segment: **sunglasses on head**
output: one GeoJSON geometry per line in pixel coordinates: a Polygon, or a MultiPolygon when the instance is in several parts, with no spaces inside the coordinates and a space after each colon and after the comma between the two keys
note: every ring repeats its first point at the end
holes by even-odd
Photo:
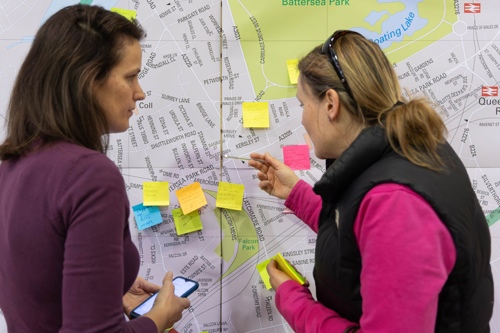
{"type": "Polygon", "coordinates": [[[360,35],[359,33],[349,30],[337,30],[326,40],[322,48],[321,53],[329,56],[329,59],[333,67],[345,89],[353,101],[357,108],[357,104],[343,72],[340,66],[337,55],[334,51],[333,46],[336,40],[345,35],[350,33],[360,35]]]}

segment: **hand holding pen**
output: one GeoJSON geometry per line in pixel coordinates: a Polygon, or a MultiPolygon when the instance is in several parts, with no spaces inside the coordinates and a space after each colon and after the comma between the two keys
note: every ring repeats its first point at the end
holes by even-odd
{"type": "Polygon", "coordinates": [[[286,199],[295,185],[299,180],[298,176],[296,175],[294,171],[282,162],[274,158],[268,153],[263,154],[255,153],[251,153],[250,156],[249,165],[259,171],[256,175],[260,181],[258,186],[269,194],[281,199],[286,199]]]}

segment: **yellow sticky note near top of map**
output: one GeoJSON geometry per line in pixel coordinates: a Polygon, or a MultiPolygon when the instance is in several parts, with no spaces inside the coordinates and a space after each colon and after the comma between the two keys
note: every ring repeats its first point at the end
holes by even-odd
{"type": "Polygon", "coordinates": [[[137,17],[137,12],[134,10],[125,9],[116,7],[114,7],[110,9],[111,11],[119,14],[131,21],[137,17]]]}
{"type": "Polygon", "coordinates": [[[298,66],[299,59],[290,59],[292,60],[287,60],[287,66],[289,77],[290,83],[296,85],[298,80],[298,77],[300,73],[297,66],[298,66]]]}
{"type": "Polygon", "coordinates": [[[217,195],[216,200],[216,207],[229,209],[241,211],[243,202],[244,190],[244,184],[234,184],[226,182],[219,182],[217,195]]]}
{"type": "Polygon", "coordinates": [[[177,234],[180,235],[200,230],[203,228],[201,219],[199,214],[197,210],[190,213],[184,215],[181,208],[172,209],[172,213],[177,234]]]}
{"type": "Polygon", "coordinates": [[[167,206],[170,204],[169,199],[169,182],[143,182],[143,206],[167,206]]]}
{"type": "Polygon", "coordinates": [[[269,115],[269,102],[242,102],[243,127],[248,128],[269,128],[270,124],[269,115]]]}
{"type": "Polygon", "coordinates": [[[204,206],[208,203],[199,182],[195,182],[187,186],[176,191],[176,195],[182,210],[183,214],[187,214],[204,206]]]}

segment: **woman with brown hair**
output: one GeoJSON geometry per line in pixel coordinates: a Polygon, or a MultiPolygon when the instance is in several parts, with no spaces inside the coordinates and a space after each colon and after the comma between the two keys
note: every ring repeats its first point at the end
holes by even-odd
{"type": "Polygon", "coordinates": [[[10,332],[163,332],[182,317],[182,311],[190,305],[189,300],[174,296],[171,271],[166,274],[161,288],[137,277],[139,266],[139,254],[131,239],[128,221],[130,208],[122,177],[118,169],[105,155],[108,134],[126,131],[136,102],[146,98],[137,80],[143,60],[140,42],[145,33],[137,23],[97,6],[73,5],[62,9],[49,18],[39,29],[15,81],[8,109],[7,136],[0,149],[0,306],[10,332]],[[151,311],[140,318],[127,322],[124,316],[158,289],[159,294],[151,311]]]}
{"type": "Polygon", "coordinates": [[[273,259],[267,267],[276,296],[277,308],[296,332],[403,332],[407,333],[454,332],[488,332],[493,305],[493,285],[490,264],[490,238],[488,226],[463,164],[445,139],[446,129],[442,120],[425,99],[404,100],[395,72],[380,47],[352,30],[337,31],[322,45],[315,48],[300,61],[297,96],[303,107],[302,123],[310,137],[317,157],[335,160],[313,188],[298,178],[292,170],[268,154],[253,153],[250,157],[267,162],[250,161],[250,165],[258,170],[259,187],[271,195],[286,200],[284,204],[317,233],[314,274],[317,300],[313,298],[308,288],[297,283],[280,270],[273,259]]]}

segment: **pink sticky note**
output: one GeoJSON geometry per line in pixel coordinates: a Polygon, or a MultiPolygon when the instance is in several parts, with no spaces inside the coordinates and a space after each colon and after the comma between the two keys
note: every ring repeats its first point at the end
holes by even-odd
{"type": "Polygon", "coordinates": [[[289,146],[284,146],[283,151],[284,163],[292,169],[295,170],[310,170],[310,160],[309,149],[308,145],[291,145],[289,146]]]}

